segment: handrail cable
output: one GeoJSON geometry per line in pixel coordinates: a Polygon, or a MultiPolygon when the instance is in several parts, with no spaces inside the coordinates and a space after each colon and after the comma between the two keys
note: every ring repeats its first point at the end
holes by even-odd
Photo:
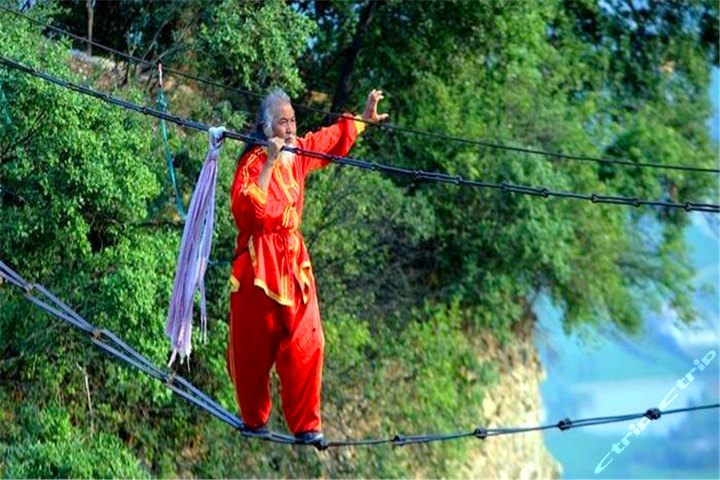
{"type": "MultiPolygon", "coordinates": [[[[369,170],[399,175],[409,176],[416,180],[426,180],[479,188],[496,189],[506,193],[514,193],[546,198],[553,197],[589,201],[597,203],[636,206],[648,206],[716,213],[720,213],[720,205],[687,201],[680,203],[657,200],[648,200],[630,197],[596,194],[588,194],[551,190],[546,187],[538,187],[508,183],[493,183],[466,179],[462,176],[436,172],[431,172],[366,161],[361,159],[335,155],[295,147],[283,146],[283,150],[369,170]]],[[[208,132],[209,126],[200,122],[180,117],[145,106],[141,106],[84,86],[58,78],[0,55],[0,64],[23,72],[68,89],[97,98],[111,104],[146,115],[166,120],[188,128],[208,132]]],[[[241,133],[228,130],[224,136],[247,143],[267,145],[267,141],[259,139],[249,133],[241,133]]]]}

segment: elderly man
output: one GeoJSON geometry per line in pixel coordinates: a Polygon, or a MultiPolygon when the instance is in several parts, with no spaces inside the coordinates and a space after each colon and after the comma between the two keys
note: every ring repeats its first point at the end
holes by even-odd
{"type": "MultiPolygon", "coordinates": [[[[299,230],[302,215],[305,176],[312,170],[325,166],[330,162],[285,151],[283,145],[337,155],[346,155],[366,124],[347,115],[333,125],[297,139],[295,115],[288,96],[282,90],[274,90],[262,102],[258,117],[258,135],[269,143],[267,147],[256,146],[246,149],[238,164],[231,193],[232,212],[238,229],[237,244],[231,278],[230,339],[227,351],[227,366],[236,390],[236,396],[245,426],[261,435],[267,431],[266,423],[271,412],[270,370],[274,362],[281,382],[282,407],[287,424],[299,442],[321,446],[325,443],[321,432],[320,399],[324,342],[314,278],[308,253],[299,230]]],[[[369,93],[362,119],[369,122],[384,121],[388,114],[377,115],[377,104],[383,97],[381,90],[374,90],[369,93]]]]}

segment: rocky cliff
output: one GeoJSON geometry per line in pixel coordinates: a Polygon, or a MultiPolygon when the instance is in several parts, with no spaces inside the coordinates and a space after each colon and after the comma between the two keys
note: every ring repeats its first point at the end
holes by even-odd
{"type": "MultiPolygon", "coordinates": [[[[529,318],[514,327],[512,340],[502,346],[490,333],[478,337],[478,350],[483,361],[493,361],[498,365],[499,381],[487,391],[482,407],[482,413],[489,427],[522,426],[536,425],[540,423],[541,400],[539,386],[545,378],[545,371],[538,356],[535,345],[534,318],[529,318]]],[[[457,476],[463,478],[512,479],[548,479],[561,478],[562,468],[545,447],[541,432],[532,432],[484,439],[483,447],[471,453],[463,464],[459,466],[457,476]]]]}

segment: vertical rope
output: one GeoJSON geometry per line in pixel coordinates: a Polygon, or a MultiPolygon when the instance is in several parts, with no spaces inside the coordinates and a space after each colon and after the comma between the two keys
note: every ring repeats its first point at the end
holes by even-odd
{"type": "MultiPolygon", "coordinates": [[[[182,219],[185,220],[187,215],[182,202],[182,198],[177,183],[172,154],[168,139],[168,134],[165,119],[160,120],[161,131],[163,139],[168,170],[176,202],[176,205],[182,219]]],[[[158,71],[159,86],[157,98],[157,104],[160,111],[164,113],[168,105],[164,93],[163,72],[161,63],[157,63],[158,71]]]]}

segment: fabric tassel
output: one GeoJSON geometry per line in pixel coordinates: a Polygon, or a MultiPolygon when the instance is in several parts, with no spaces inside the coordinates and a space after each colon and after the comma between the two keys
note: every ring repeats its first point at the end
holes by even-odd
{"type": "Polygon", "coordinates": [[[215,193],[217,177],[217,161],[221,147],[224,142],[224,127],[209,128],[209,149],[189,206],[184,227],[165,331],[171,341],[172,351],[168,366],[172,365],[179,353],[181,363],[191,354],[192,316],[195,292],[200,291],[202,337],[206,339],[207,314],[204,279],[211,249],[214,218],[215,193]]]}

